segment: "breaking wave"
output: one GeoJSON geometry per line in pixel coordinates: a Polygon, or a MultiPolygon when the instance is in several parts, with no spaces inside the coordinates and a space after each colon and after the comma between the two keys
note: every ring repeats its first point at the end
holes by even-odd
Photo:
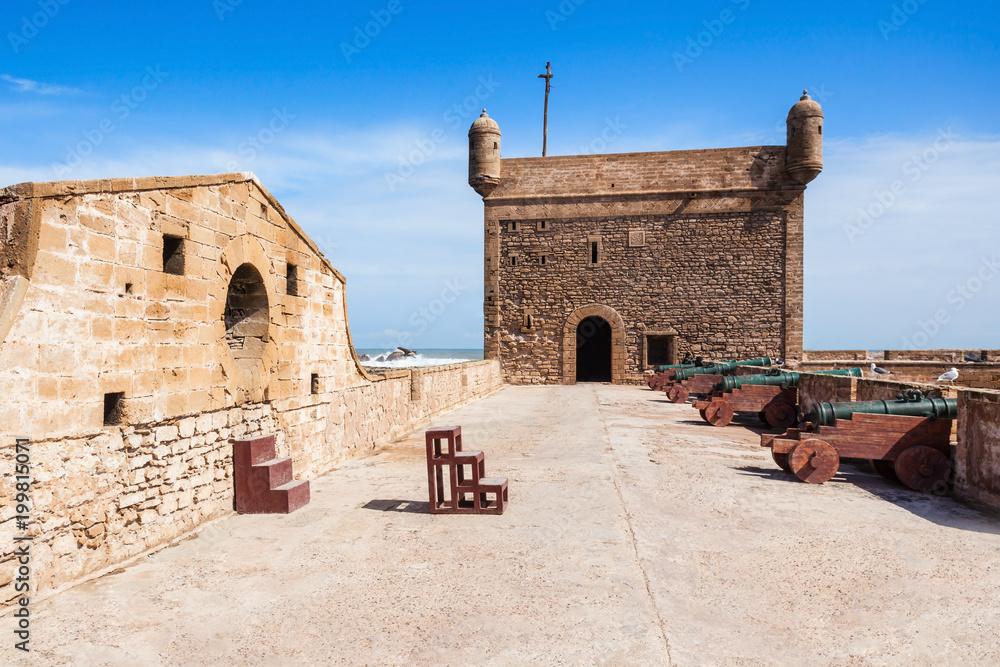
{"type": "Polygon", "coordinates": [[[363,366],[378,368],[403,368],[426,367],[462,363],[475,360],[482,359],[482,351],[450,350],[419,352],[413,357],[406,357],[389,361],[384,360],[394,351],[356,350],[363,366]],[[369,360],[364,360],[365,353],[369,356],[369,360]],[[377,361],[381,357],[383,361],[377,361]]]}

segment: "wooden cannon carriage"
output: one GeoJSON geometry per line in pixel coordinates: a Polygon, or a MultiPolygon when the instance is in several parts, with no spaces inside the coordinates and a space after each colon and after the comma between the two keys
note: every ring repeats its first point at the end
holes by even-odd
{"type": "Polygon", "coordinates": [[[674,382],[674,371],[681,369],[695,368],[697,364],[691,363],[671,365],[661,365],[656,368],[656,373],[647,380],[647,385],[654,391],[661,391],[668,382],[674,382]]]}
{"type": "Polygon", "coordinates": [[[691,395],[702,395],[709,394],[724,375],[734,373],[738,365],[761,366],[770,366],[772,362],[770,357],[741,361],[733,361],[687,369],[678,369],[673,371],[674,377],[663,384],[663,388],[669,400],[674,403],[685,403],[691,395]]]}
{"type": "Polygon", "coordinates": [[[957,399],[927,399],[918,391],[901,394],[897,401],[874,401],[819,404],[806,418],[810,430],[790,429],[780,436],[762,435],[761,446],[770,448],[773,459],[778,466],[805,482],[819,484],[831,479],[838,471],[841,458],[868,459],[876,472],[887,478],[897,480],[914,490],[925,492],[941,492],[946,490],[951,473],[950,450],[952,423],[957,416],[957,399]]]}
{"type": "Polygon", "coordinates": [[[737,412],[748,412],[755,413],[761,421],[773,428],[788,428],[797,422],[798,387],[787,387],[771,385],[755,385],[749,384],[728,392],[717,392],[712,396],[694,403],[694,407],[699,410],[701,416],[705,421],[714,426],[722,427],[730,424],[737,412]]]}
{"type": "MultiPolygon", "coordinates": [[[[775,369],[764,374],[756,375],[723,377],[710,396],[693,404],[704,420],[713,425],[721,427],[729,425],[737,412],[748,412],[757,415],[760,420],[773,428],[787,429],[797,422],[798,385],[800,380],[800,373],[775,369]]],[[[857,368],[815,372],[819,374],[863,377],[863,369],[857,368]]]]}

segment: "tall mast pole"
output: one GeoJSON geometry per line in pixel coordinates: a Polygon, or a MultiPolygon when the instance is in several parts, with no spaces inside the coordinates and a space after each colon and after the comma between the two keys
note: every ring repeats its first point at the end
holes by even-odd
{"type": "Polygon", "coordinates": [[[554,76],[551,72],[551,62],[547,62],[546,67],[546,73],[538,77],[546,80],[545,94],[544,111],[543,138],[543,148],[542,155],[544,158],[547,154],[547,138],[548,110],[549,96],[551,88],[551,80],[554,76]]]}

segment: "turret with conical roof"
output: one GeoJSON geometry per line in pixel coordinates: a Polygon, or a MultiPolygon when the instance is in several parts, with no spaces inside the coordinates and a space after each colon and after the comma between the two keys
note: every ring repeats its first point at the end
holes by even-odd
{"type": "Polygon", "coordinates": [[[486,197],[500,184],[501,165],[500,152],[501,133],[498,124],[488,116],[485,108],[481,116],[473,122],[469,132],[469,183],[481,196],[486,197]]]}
{"type": "Polygon", "coordinates": [[[823,128],[824,116],[821,106],[810,98],[807,91],[803,91],[803,96],[791,109],[787,118],[787,147],[786,170],[789,175],[798,182],[805,185],[815,179],[823,169],[823,128]]]}

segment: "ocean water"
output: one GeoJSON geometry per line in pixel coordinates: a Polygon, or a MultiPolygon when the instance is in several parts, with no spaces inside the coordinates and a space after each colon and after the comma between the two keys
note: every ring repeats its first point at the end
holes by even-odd
{"type": "Polygon", "coordinates": [[[366,353],[372,361],[362,361],[363,365],[372,367],[385,368],[402,368],[436,366],[471,361],[481,360],[485,357],[482,349],[430,349],[412,350],[418,353],[416,357],[399,359],[391,362],[377,362],[376,358],[388,356],[393,350],[379,349],[356,349],[359,358],[366,353]]]}

